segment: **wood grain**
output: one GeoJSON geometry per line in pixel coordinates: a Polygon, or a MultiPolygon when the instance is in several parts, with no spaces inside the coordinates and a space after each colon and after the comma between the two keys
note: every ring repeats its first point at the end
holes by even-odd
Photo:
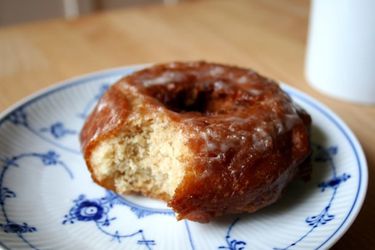
{"type": "Polygon", "coordinates": [[[5,28],[0,29],[0,112],[25,96],[59,81],[75,76],[102,69],[140,63],[204,59],[210,61],[229,63],[252,68],[268,76],[285,82],[311,95],[327,105],[343,119],[355,133],[362,144],[368,160],[370,179],[367,197],[360,215],[346,234],[333,249],[370,249],[375,247],[375,238],[372,230],[375,223],[375,188],[372,181],[375,171],[375,106],[366,106],[349,103],[328,97],[314,90],[306,83],[303,72],[307,25],[309,9],[309,1],[293,0],[242,0],[228,1],[213,0],[211,1],[191,1],[173,6],[150,6],[100,13],[71,21],[55,20],[5,28]]]}

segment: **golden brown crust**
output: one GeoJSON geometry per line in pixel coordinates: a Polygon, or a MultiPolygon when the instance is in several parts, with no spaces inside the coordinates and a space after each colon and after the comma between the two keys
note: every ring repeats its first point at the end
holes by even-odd
{"type": "MultiPolygon", "coordinates": [[[[253,212],[276,201],[287,184],[302,170],[308,176],[311,170],[301,167],[310,154],[310,131],[311,119],[306,112],[294,104],[288,95],[282,91],[276,83],[257,74],[253,71],[236,67],[199,62],[157,65],[125,77],[109,89],[88,119],[81,133],[82,148],[88,167],[92,171],[89,160],[92,152],[99,142],[117,134],[124,125],[128,116],[132,109],[129,105],[127,91],[136,91],[144,102],[155,108],[164,107],[167,114],[179,124],[189,138],[188,145],[195,155],[191,165],[186,169],[184,178],[177,188],[173,198],[167,202],[178,214],[178,218],[204,222],[226,213],[253,212]]],[[[95,181],[107,188],[114,189],[112,180],[97,181],[92,173],[95,181]]],[[[153,194],[145,190],[143,194],[153,197],[153,194]]]]}
{"type": "Polygon", "coordinates": [[[86,121],[81,131],[80,138],[82,151],[89,170],[94,181],[103,187],[114,190],[114,184],[113,179],[109,178],[99,181],[93,173],[93,169],[90,161],[93,150],[101,141],[116,135],[126,121],[128,115],[131,109],[125,95],[117,85],[114,85],[104,94],[92,113],[90,115],[86,121]]]}

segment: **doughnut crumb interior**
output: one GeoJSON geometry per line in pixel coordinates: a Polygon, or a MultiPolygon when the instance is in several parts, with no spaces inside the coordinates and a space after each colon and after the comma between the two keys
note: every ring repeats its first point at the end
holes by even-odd
{"type": "Polygon", "coordinates": [[[309,157],[311,153],[310,140],[311,117],[300,107],[273,81],[258,74],[252,70],[220,64],[198,61],[196,62],[177,62],[152,66],[126,76],[110,87],[100,100],[86,121],[82,130],[80,140],[86,163],[94,181],[100,185],[121,194],[134,193],[165,200],[176,213],[178,219],[187,219],[200,222],[207,222],[220,215],[256,211],[273,203],[281,197],[283,191],[289,182],[298,177],[308,177],[311,172],[309,157]]]}
{"type": "Polygon", "coordinates": [[[171,199],[177,186],[181,181],[190,158],[192,157],[192,153],[187,146],[182,131],[166,116],[162,112],[146,113],[139,111],[143,108],[140,103],[136,104],[132,103],[134,115],[129,118],[123,130],[116,137],[101,141],[96,150],[92,153],[90,161],[92,166],[93,173],[98,181],[102,181],[108,178],[113,179],[116,191],[122,194],[133,193],[139,193],[166,200],[171,199]]]}

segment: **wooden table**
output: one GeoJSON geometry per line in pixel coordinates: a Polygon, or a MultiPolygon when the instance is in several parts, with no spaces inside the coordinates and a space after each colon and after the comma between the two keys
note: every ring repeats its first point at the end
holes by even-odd
{"type": "Polygon", "coordinates": [[[47,21],[0,29],[0,112],[25,96],[59,81],[86,73],[107,68],[140,63],[203,59],[218,62],[230,63],[253,68],[264,74],[287,83],[304,91],[329,106],[345,121],[358,137],[363,146],[368,160],[370,179],[367,197],[361,212],[351,228],[333,249],[366,249],[375,248],[375,236],[372,232],[375,224],[375,188],[371,180],[375,172],[375,107],[353,104],[330,98],[314,90],[306,83],[303,72],[307,25],[310,2],[298,0],[213,1],[192,1],[173,6],[148,6],[97,14],[70,21],[60,20],[47,21]]]}

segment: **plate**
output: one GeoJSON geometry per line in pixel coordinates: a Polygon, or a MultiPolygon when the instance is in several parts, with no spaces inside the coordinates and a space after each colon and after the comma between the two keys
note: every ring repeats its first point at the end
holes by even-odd
{"type": "Polygon", "coordinates": [[[222,217],[206,225],[185,220],[176,222],[174,214],[163,202],[136,196],[119,196],[94,184],[85,166],[79,147],[78,135],[85,119],[97,101],[112,83],[142,66],[135,66],[96,73],[67,81],[24,100],[0,116],[0,242],[5,249],[271,249],[326,249],[333,245],[351,225],[359,211],[366,193],[368,177],[366,161],[360,145],[354,135],[341,119],[326,107],[305,94],[284,84],[282,86],[296,102],[307,110],[313,117],[312,140],[314,151],[313,158],[313,176],[309,182],[295,181],[290,185],[282,199],[275,204],[256,213],[222,217]]]}

